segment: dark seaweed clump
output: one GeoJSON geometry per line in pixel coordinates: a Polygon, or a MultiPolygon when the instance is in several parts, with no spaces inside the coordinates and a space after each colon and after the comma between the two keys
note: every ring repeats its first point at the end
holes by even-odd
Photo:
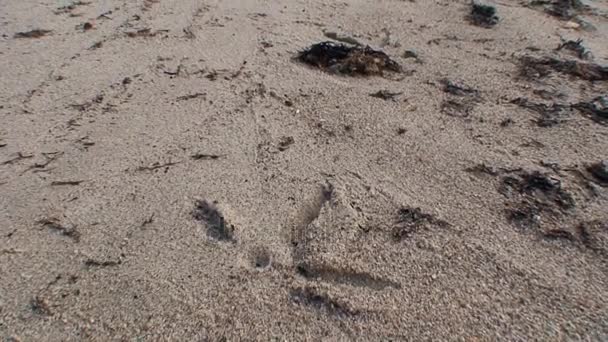
{"type": "Polygon", "coordinates": [[[596,179],[604,183],[608,183],[608,160],[603,160],[601,161],[589,166],[587,169],[596,179]]]}
{"type": "Polygon", "coordinates": [[[492,27],[498,23],[499,18],[496,14],[497,12],[495,7],[490,5],[483,4],[475,2],[472,2],[471,9],[471,13],[469,14],[468,19],[472,24],[482,27],[488,28],[492,27]]]}
{"type": "Polygon", "coordinates": [[[599,123],[608,123],[608,96],[604,95],[605,96],[599,96],[589,101],[585,102],[580,102],[573,105],[573,107],[587,114],[595,121],[599,123]]]}
{"type": "Polygon", "coordinates": [[[574,52],[577,57],[581,59],[589,60],[593,59],[592,53],[584,47],[582,38],[577,40],[570,40],[564,41],[557,47],[556,51],[564,49],[574,52]]]}
{"type": "Polygon", "coordinates": [[[522,172],[517,178],[511,176],[503,178],[503,185],[500,192],[505,196],[510,197],[517,192],[521,195],[533,197],[543,202],[557,204],[557,206],[563,209],[572,209],[575,205],[573,197],[562,188],[560,180],[537,171],[529,173],[522,172]]]}
{"type": "Polygon", "coordinates": [[[575,17],[579,11],[583,10],[585,7],[580,0],[556,0],[552,2],[552,6],[546,9],[546,12],[556,17],[567,20],[571,19],[575,17]]]}
{"type": "Polygon", "coordinates": [[[227,223],[224,217],[216,206],[203,200],[197,202],[192,214],[195,220],[203,222],[207,228],[207,237],[220,241],[234,242],[234,231],[235,229],[233,225],[227,223]]]}
{"type": "Polygon", "coordinates": [[[526,98],[520,98],[513,99],[511,102],[512,103],[540,114],[539,118],[535,120],[536,124],[540,127],[551,127],[566,121],[571,114],[572,110],[570,105],[559,104],[557,103],[548,104],[531,102],[526,98]]]}
{"type": "Polygon", "coordinates": [[[298,54],[297,59],[302,62],[329,72],[350,75],[381,75],[386,71],[397,72],[401,72],[401,66],[393,60],[384,52],[372,49],[368,46],[363,47],[359,46],[349,46],[332,42],[326,41],[311,46],[298,54]]]}
{"type": "Polygon", "coordinates": [[[507,217],[509,221],[523,228],[538,227],[542,220],[542,216],[556,217],[556,215],[564,214],[575,208],[575,202],[573,196],[563,188],[560,180],[538,171],[532,172],[520,172],[519,175],[507,176],[502,179],[502,183],[499,188],[499,192],[508,198],[515,200],[513,205],[507,209],[507,217]]]}
{"type": "Polygon", "coordinates": [[[574,60],[561,60],[557,58],[548,56],[542,57],[536,57],[527,55],[520,58],[522,66],[522,74],[528,78],[538,78],[548,76],[551,70],[570,75],[589,81],[595,81],[608,80],[608,67],[594,63],[587,63],[574,60]]]}

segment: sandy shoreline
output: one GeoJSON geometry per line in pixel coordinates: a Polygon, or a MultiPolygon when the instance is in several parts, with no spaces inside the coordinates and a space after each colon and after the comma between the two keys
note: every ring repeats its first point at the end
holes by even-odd
{"type": "Polygon", "coordinates": [[[0,337],[9,341],[126,340],[469,340],[603,340],[608,338],[608,186],[601,161],[608,159],[608,121],[603,100],[608,94],[607,3],[597,0],[556,14],[553,6],[525,6],[525,1],[493,1],[499,21],[476,26],[467,17],[472,9],[468,1],[168,1],[106,1],[88,3],[3,1],[0,16],[0,194],[0,337]],[[338,75],[298,61],[297,53],[329,37],[358,42],[383,52],[401,68],[371,75],[338,75]]]}

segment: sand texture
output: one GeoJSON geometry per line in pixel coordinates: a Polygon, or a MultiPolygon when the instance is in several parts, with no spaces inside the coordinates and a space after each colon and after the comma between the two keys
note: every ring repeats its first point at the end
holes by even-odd
{"type": "Polygon", "coordinates": [[[0,0],[0,341],[234,341],[238,340],[507,341],[607,341],[608,331],[608,2],[494,0],[473,11],[470,1],[442,0],[399,1],[235,0],[32,1],[0,0]]]}

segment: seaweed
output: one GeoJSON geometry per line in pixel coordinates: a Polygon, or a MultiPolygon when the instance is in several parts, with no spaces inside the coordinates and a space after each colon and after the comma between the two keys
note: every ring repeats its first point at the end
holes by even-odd
{"type": "Polygon", "coordinates": [[[499,22],[499,18],[496,14],[496,8],[493,6],[480,3],[473,1],[471,4],[471,11],[467,18],[474,25],[486,28],[490,28],[494,26],[499,22]]]}
{"type": "Polygon", "coordinates": [[[227,223],[223,215],[215,205],[203,200],[197,202],[192,214],[195,220],[202,222],[207,226],[207,236],[215,240],[227,242],[235,242],[234,233],[235,227],[231,224],[227,223]]]}
{"type": "Polygon", "coordinates": [[[588,60],[593,59],[592,53],[585,48],[582,44],[583,40],[581,39],[575,40],[577,41],[571,40],[564,41],[556,48],[556,52],[564,49],[574,52],[577,57],[581,59],[588,60]]]}
{"type": "Polygon", "coordinates": [[[301,62],[321,69],[329,72],[348,75],[383,75],[385,71],[398,72],[402,71],[401,66],[382,51],[375,50],[368,46],[363,47],[357,46],[349,46],[326,41],[311,46],[298,54],[296,58],[301,62]]]}
{"type": "Polygon", "coordinates": [[[562,19],[567,20],[571,19],[575,17],[579,11],[583,10],[585,7],[580,0],[556,0],[551,3],[552,6],[545,9],[546,12],[554,16],[562,19]]]}
{"type": "Polygon", "coordinates": [[[526,55],[520,58],[522,66],[522,71],[525,76],[538,78],[547,76],[551,70],[575,76],[585,80],[593,81],[608,80],[608,67],[593,63],[588,63],[571,60],[563,60],[553,57],[537,57],[526,55]]]}
{"type": "Polygon", "coordinates": [[[536,121],[537,125],[541,127],[550,127],[558,124],[564,122],[571,112],[571,106],[562,104],[553,103],[549,105],[541,103],[532,102],[525,98],[520,97],[513,100],[509,103],[515,104],[519,106],[538,113],[541,115],[536,121]]]}
{"type": "Polygon", "coordinates": [[[518,177],[512,176],[504,177],[499,192],[508,197],[512,197],[515,195],[523,196],[524,198],[533,199],[539,203],[552,206],[557,205],[560,209],[567,210],[575,208],[575,201],[571,194],[563,189],[560,180],[538,171],[532,172],[520,172],[518,177]]]}
{"type": "Polygon", "coordinates": [[[608,96],[604,95],[605,96],[599,96],[589,101],[580,102],[573,105],[573,107],[585,113],[590,115],[593,120],[600,123],[608,123],[608,96]]]}
{"type": "Polygon", "coordinates": [[[466,96],[479,97],[479,91],[460,82],[452,81],[446,78],[444,78],[439,81],[444,87],[444,92],[457,96],[466,96]]]}
{"type": "Polygon", "coordinates": [[[441,111],[448,116],[464,118],[468,117],[473,109],[473,105],[466,101],[459,100],[455,100],[449,99],[451,100],[446,100],[442,102],[441,107],[441,111]]]}
{"type": "Polygon", "coordinates": [[[608,183],[608,160],[602,160],[587,167],[587,170],[598,180],[605,183],[608,183]]]}

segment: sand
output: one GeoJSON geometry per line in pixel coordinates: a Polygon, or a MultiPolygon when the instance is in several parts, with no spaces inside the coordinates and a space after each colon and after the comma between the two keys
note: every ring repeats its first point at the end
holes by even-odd
{"type": "Polygon", "coordinates": [[[494,1],[500,21],[488,28],[471,25],[469,1],[298,1],[109,0],[84,3],[3,0],[0,18],[0,339],[11,341],[150,340],[462,340],[467,341],[608,340],[608,187],[587,169],[608,156],[608,128],[602,119],[573,105],[608,94],[607,80],[591,80],[546,66],[522,72],[521,56],[547,56],[584,63],[608,64],[606,1],[588,1],[593,8],[578,14],[584,25],[518,1],[494,1]],[[323,32],[333,32],[383,51],[401,65],[404,72],[367,76],[338,75],[295,61],[298,52],[327,38],[323,32]],[[594,59],[581,60],[570,49],[555,50],[562,41],[581,38],[594,59]],[[380,91],[401,93],[390,100],[369,95],[380,91]],[[446,91],[444,78],[468,91],[446,91]],[[43,30],[20,38],[16,33],[43,30]]]}

